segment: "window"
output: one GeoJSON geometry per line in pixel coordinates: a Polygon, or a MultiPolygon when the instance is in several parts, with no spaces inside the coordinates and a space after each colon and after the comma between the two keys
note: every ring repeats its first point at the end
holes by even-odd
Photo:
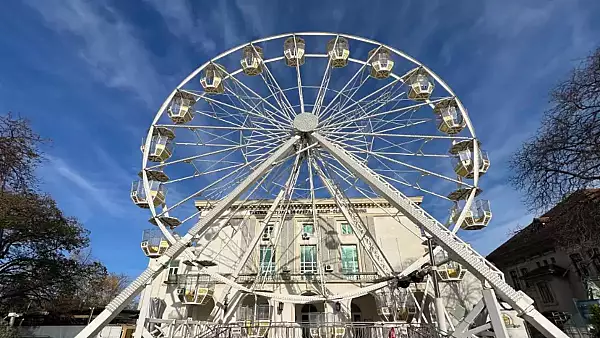
{"type": "Polygon", "coordinates": [[[543,265],[546,266],[548,265],[548,262],[545,258],[543,261],[543,265]]]}
{"type": "Polygon", "coordinates": [[[311,274],[316,273],[317,269],[316,250],[316,245],[300,245],[300,272],[303,274],[311,274]]]}
{"type": "Polygon", "coordinates": [[[550,260],[552,264],[556,264],[556,259],[553,257],[551,257],[550,260]]]}
{"type": "Polygon", "coordinates": [[[587,277],[591,274],[590,273],[586,265],[583,264],[583,258],[580,253],[576,253],[570,255],[571,260],[574,267],[577,272],[580,276],[587,277]]]}
{"type": "Polygon", "coordinates": [[[304,233],[313,234],[314,232],[314,224],[311,222],[304,222],[306,223],[302,223],[302,232],[304,233]]]}
{"type": "Polygon", "coordinates": [[[547,282],[539,282],[541,283],[537,283],[537,285],[542,302],[546,304],[550,304],[555,302],[555,300],[552,293],[550,288],[547,282]]]}
{"type": "Polygon", "coordinates": [[[341,245],[342,273],[345,275],[346,279],[355,279],[359,276],[357,274],[359,271],[359,267],[357,247],[356,245],[341,245]]]}
{"type": "Polygon", "coordinates": [[[274,227],[274,224],[270,223],[266,225],[263,231],[263,237],[268,237],[269,239],[272,235],[274,227]]]}
{"type": "MultiPolygon", "coordinates": [[[[521,277],[527,276],[525,275],[528,273],[528,269],[526,268],[522,268],[520,269],[521,273],[521,277]]],[[[525,287],[528,288],[530,287],[530,285],[529,281],[525,280],[524,279],[525,285],[525,287]]]]}
{"type": "Polygon", "coordinates": [[[513,282],[514,288],[517,290],[521,290],[520,281],[516,270],[512,270],[511,272],[510,270],[510,275],[513,282]]]}
{"type": "Polygon", "coordinates": [[[341,231],[342,235],[349,235],[353,234],[352,228],[348,222],[341,222],[341,231]]]}
{"type": "Polygon", "coordinates": [[[172,260],[169,264],[168,272],[168,276],[167,277],[168,281],[173,282],[177,281],[177,277],[179,265],[179,260],[172,260]]]}
{"type": "Polygon", "coordinates": [[[597,273],[600,274],[600,249],[598,248],[594,248],[589,250],[588,251],[588,255],[590,258],[595,268],[597,273]]]}
{"type": "Polygon", "coordinates": [[[541,266],[540,262],[538,262],[540,261],[536,262],[537,267],[540,268],[541,266]]]}
{"type": "Polygon", "coordinates": [[[260,274],[272,274],[275,270],[275,256],[272,247],[264,245],[260,245],[260,274]]]}

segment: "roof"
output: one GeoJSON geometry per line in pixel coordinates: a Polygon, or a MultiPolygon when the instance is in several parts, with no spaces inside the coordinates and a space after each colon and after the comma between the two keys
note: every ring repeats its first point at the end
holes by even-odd
{"type": "MultiPolygon", "coordinates": [[[[488,255],[486,258],[499,267],[510,265],[514,262],[557,249],[557,238],[556,234],[560,231],[564,231],[566,227],[571,226],[570,222],[576,209],[579,212],[583,211],[597,215],[600,208],[600,189],[585,189],[574,192],[543,215],[535,219],[526,227],[513,236],[488,255]]],[[[595,228],[600,226],[592,217],[582,217],[581,219],[589,220],[595,228]]]]}

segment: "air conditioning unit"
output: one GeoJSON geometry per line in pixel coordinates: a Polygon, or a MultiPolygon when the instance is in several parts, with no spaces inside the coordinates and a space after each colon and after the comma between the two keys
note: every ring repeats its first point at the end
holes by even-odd
{"type": "Polygon", "coordinates": [[[329,272],[329,273],[333,272],[333,268],[330,264],[326,264],[324,270],[325,268],[325,272],[329,272]]]}
{"type": "Polygon", "coordinates": [[[305,232],[306,233],[302,233],[302,239],[305,240],[309,240],[310,238],[310,234],[305,232]]]}
{"type": "Polygon", "coordinates": [[[267,233],[263,233],[262,238],[263,241],[268,241],[270,238],[269,234],[267,233]]]}

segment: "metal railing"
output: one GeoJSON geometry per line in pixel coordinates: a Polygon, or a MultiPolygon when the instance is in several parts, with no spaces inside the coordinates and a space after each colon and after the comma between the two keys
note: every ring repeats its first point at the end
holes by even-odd
{"type": "MultiPolygon", "coordinates": [[[[268,324],[268,329],[264,330],[264,338],[334,338],[381,338],[390,338],[392,329],[394,337],[401,338],[443,338],[436,331],[434,327],[428,324],[409,324],[401,322],[335,322],[315,323],[277,322],[268,324]]],[[[258,327],[258,323],[254,324],[248,321],[228,324],[223,324],[186,320],[173,320],[149,319],[148,323],[154,329],[150,332],[154,338],[241,338],[249,337],[247,332],[257,332],[251,330],[254,326],[258,327]]]]}
{"type": "MultiPolygon", "coordinates": [[[[381,276],[377,273],[373,272],[355,273],[326,272],[324,275],[326,282],[345,283],[375,283],[381,276]]],[[[317,273],[308,274],[298,273],[270,273],[264,276],[265,284],[271,284],[294,283],[310,281],[320,281],[321,276],[317,273]]],[[[168,275],[164,282],[166,284],[177,284],[186,279],[186,274],[178,274],[176,275],[168,275]]],[[[236,278],[236,282],[244,284],[245,283],[251,283],[255,281],[257,274],[241,274],[236,278]]],[[[223,274],[223,276],[229,278],[231,274],[223,274]]],[[[217,284],[221,282],[213,281],[217,284]]]]}

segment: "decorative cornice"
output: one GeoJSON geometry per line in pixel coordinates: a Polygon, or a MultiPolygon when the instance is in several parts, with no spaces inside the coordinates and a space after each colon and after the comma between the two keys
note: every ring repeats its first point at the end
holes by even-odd
{"type": "MultiPolygon", "coordinates": [[[[236,209],[240,211],[248,211],[254,214],[259,214],[266,213],[269,209],[274,200],[251,200],[242,205],[238,202],[234,203],[229,209],[236,209]]],[[[371,199],[365,198],[351,198],[350,200],[354,208],[359,209],[359,212],[366,212],[366,209],[387,208],[393,208],[389,202],[382,198],[375,198],[371,199]]],[[[295,214],[301,214],[311,210],[312,206],[310,199],[298,199],[292,201],[289,206],[290,213],[295,214]]],[[[315,202],[318,213],[340,213],[333,199],[316,199],[315,202]]],[[[196,208],[200,211],[210,210],[218,202],[210,200],[197,200],[195,203],[196,208]]],[[[420,204],[423,198],[421,195],[417,197],[409,197],[413,202],[420,204]]]]}

